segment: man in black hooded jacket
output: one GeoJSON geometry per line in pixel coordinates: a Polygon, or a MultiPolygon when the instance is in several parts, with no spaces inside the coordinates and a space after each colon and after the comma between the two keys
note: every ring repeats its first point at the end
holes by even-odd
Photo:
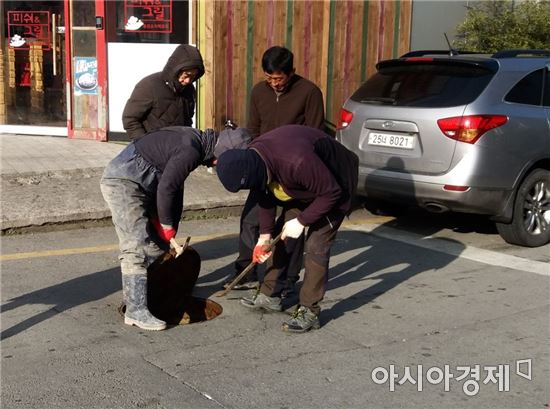
{"type": "Polygon", "coordinates": [[[147,76],[138,82],[125,106],[122,117],[123,125],[130,139],[137,139],[148,132],[168,126],[192,126],[192,120],[195,109],[196,91],[193,83],[204,74],[204,66],[202,56],[197,48],[189,45],[180,45],[175,49],[162,71],[147,76]]]}

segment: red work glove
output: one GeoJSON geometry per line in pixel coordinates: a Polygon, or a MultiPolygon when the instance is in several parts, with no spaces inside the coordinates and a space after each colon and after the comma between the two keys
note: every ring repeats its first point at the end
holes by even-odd
{"type": "Polygon", "coordinates": [[[165,225],[162,225],[159,220],[159,219],[156,218],[152,220],[154,226],[160,238],[169,243],[170,239],[174,238],[177,232],[173,227],[165,225]]]}
{"type": "Polygon", "coordinates": [[[267,250],[271,241],[271,237],[268,233],[267,235],[261,235],[253,251],[253,255],[252,259],[254,263],[262,264],[271,256],[272,252],[267,250]]]}

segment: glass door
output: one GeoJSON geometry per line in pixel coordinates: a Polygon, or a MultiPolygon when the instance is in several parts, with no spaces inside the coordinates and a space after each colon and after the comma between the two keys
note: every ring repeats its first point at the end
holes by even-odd
{"type": "Polygon", "coordinates": [[[72,75],[71,106],[71,133],[70,137],[94,139],[98,120],[98,78],[96,50],[95,4],[95,0],[72,0],[70,9],[71,43],[70,47],[72,75]]]}
{"type": "Polygon", "coordinates": [[[36,132],[15,131],[19,133],[38,133],[67,135],[66,74],[64,1],[16,1],[2,0],[0,7],[2,14],[1,47],[0,49],[3,69],[0,86],[0,126],[28,127],[40,130],[36,132]]]}

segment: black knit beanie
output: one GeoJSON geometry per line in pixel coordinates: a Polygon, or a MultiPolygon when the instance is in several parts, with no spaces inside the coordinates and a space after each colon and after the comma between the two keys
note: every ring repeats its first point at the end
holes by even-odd
{"type": "Polygon", "coordinates": [[[230,149],[221,154],[217,161],[216,172],[221,182],[226,189],[231,192],[236,192],[242,189],[261,190],[265,188],[267,180],[267,172],[265,164],[257,152],[251,149],[230,149]]]}

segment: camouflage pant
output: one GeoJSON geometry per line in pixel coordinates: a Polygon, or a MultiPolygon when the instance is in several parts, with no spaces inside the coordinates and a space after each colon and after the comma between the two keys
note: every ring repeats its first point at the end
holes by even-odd
{"type": "Polygon", "coordinates": [[[146,274],[148,266],[157,258],[169,249],[169,245],[159,237],[150,219],[156,216],[156,192],[158,171],[135,152],[132,145],[130,145],[106,167],[100,185],[103,196],[111,211],[113,223],[119,240],[121,268],[122,275],[141,274],[146,274]]]}

